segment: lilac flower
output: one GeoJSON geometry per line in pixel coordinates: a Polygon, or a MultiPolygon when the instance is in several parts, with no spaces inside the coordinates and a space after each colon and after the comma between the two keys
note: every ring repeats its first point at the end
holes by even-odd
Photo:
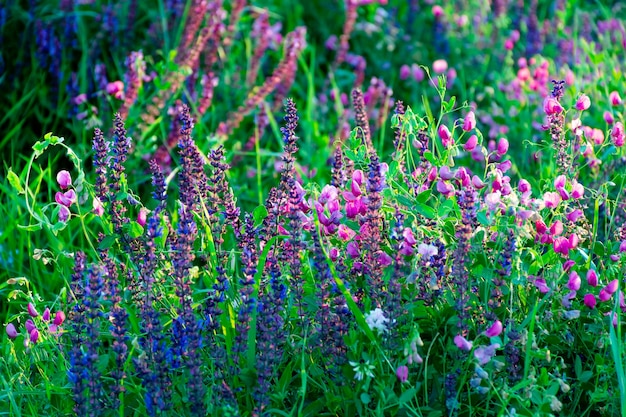
{"type": "Polygon", "coordinates": [[[486,364],[491,361],[492,357],[496,354],[496,349],[501,346],[497,343],[486,346],[482,346],[478,348],[474,351],[474,355],[477,360],[481,366],[486,364]]]}
{"type": "Polygon", "coordinates": [[[407,382],[408,378],[409,370],[407,366],[403,365],[399,366],[396,370],[396,376],[401,383],[407,382]]]}
{"type": "Polygon", "coordinates": [[[13,323],[9,323],[6,327],[5,329],[8,337],[11,339],[15,339],[17,337],[18,333],[13,323]]]}
{"type": "Polygon", "coordinates": [[[62,190],[63,189],[67,189],[72,183],[72,181],[70,173],[66,170],[62,170],[60,171],[59,171],[56,178],[58,183],[62,190]]]}
{"type": "Polygon", "coordinates": [[[473,343],[470,341],[466,340],[463,336],[459,334],[454,337],[454,342],[457,347],[458,348],[465,351],[469,351],[472,349],[473,343]]]}
{"type": "Polygon", "coordinates": [[[483,333],[488,337],[496,337],[500,335],[502,333],[503,329],[503,325],[501,321],[500,320],[496,320],[489,329],[488,329],[483,333]]]}

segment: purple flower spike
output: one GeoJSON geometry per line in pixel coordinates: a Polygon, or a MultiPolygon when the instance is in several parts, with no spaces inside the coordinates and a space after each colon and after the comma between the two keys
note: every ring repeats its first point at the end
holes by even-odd
{"type": "Polygon", "coordinates": [[[495,337],[499,336],[502,332],[503,328],[502,322],[498,320],[496,320],[489,329],[486,330],[484,334],[488,337],[495,337]]]}
{"type": "Polygon", "coordinates": [[[399,381],[402,383],[406,382],[408,379],[408,373],[409,371],[407,366],[403,365],[398,367],[396,371],[396,375],[399,381]]]}
{"type": "Polygon", "coordinates": [[[59,185],[61,189],[65,190],[66,189],[70,186],[72,185],[72,181],[70,173],[66,170],[63,170],[59,171],[56,178],[59,185]]]}
{"type": "Polygon", "coordinates": [[[28,303],[27,309],[30,316],[33,317],[38,317],[39,315],[39,314],[36,310],[34,305],[32,303],[28,303]]]}
{"type": "Polygon", "coordinates": [[[6,327],[6,332],[8,336],[10,339],[14,339],[17,337],[18,333],[14,325],[15,324],[9,323],[6,327]]]}

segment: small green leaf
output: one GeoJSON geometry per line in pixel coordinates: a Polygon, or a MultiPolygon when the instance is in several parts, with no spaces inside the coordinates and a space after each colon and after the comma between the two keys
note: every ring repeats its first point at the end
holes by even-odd
{"type": "Polygon", "coordinates": [[[23,194],[24,190],[22,186],[19,178],[18,176],[10,167],[7,176],[7,178],[10,184],[18,193],[19,194],[23,194]]]}
{"type": "Polygon", "coordinates": [[[253,214],[254,224],[257,228],[268,215],[268,211],[266,207],[264,205],[260,205],[254,209],[253,214]]]}
{"type": "Polygon", "coordinates": [[[98,248],[103,250],[106,249],[110,248],[116,240],[115,236],[110,235],[103,238],[98,245],[98,248]]]}
{"type": "Polygon", "coordinates": [[[45,141],[37,141],[32,147],[35,152],[35,158],[38,158],[47,148],[50,144],[51,143],[47,140],[43,140],[45,141]]]}
{"type": "Polygon", "coordinates": [[[414,398],[417,393],[417,391],[415,388],[411,388],[402,393],[402,394],[399,399],[399,402],[401,405],[405,403],[409,402],[414,398]]]}
{"type": "Polygon", "coordinates": [[[360,396],[361,402],[366,405],[370,403],[371,401],[371,397],[366,393],[362,393],[360,396]]]}
{"type": "Polygon", "coordinates": [[[37,231],[42,229],[42,225],[40,224],[36,224],[32,225],[26,225],[28,226],[22,225],[18,225],[18,228],[22,230],[29,231],[37,231]]]}
{"type": "Polygon", "coordinates": [[[129,230],[129,234],[131,238],[136,238],[144,234],[144,229],[140,224],[135,221],[131,221],[130,224],[129,230]]]}

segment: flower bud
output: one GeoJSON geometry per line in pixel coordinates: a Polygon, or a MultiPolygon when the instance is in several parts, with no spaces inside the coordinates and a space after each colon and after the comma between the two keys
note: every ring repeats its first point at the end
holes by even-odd
{"type": "Polygon", "coordinates": [[[39,314],[36,310],[34,305],[32,303],[28,303],[27,309],[30,316],[33,317],[38,317],[39,315],[39,314]]]}
{"type": "Polygon", "coordinates": [[[17,337],[18,333],[14,325],[15,324],[10,323],[6,326],[6,330],[5,328],[7,334],[10,339],[14,339],[17,337]]]}

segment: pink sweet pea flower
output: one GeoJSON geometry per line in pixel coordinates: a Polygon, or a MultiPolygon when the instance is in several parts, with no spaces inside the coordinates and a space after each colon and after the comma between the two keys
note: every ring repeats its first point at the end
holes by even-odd
{"type": "Polygon", "coordinates": [[[621,104],[622,102],[622,100],[618,92],[616,91],[612,91],[609,96],[609,101],[610,101],[612,106],[617,106],[621,104]]]}
{"type": "Polygon", "coordinates": [[[580,289],[581,283],[581,279],[579,275],[574,271],[572,271],[569,276],[569,278],[567,286],[571,291],[576,291],[580,289]]]}
{"type": "Polygon", "coordinates": [[[545,207],[550,208],[556,208],[559,204],[561,201],[561,197],[558,193],[554,192],[546,192],[543,197],[544,199],[545,207]]]}
{"type": "Polygon", "coordinates": [[[28,303],[27,308],[28,314],[32,317],[38,317],[39,315],[39,314],[36,310],[35,306],[31,303],[28,303]]]}
{"type": "Polygon", "coordinates": [[[408,375],[409,371],[408,367],[403,365],[404,366],[399,366],[396,371],[396,375],[399,381],[402,383],[406,382],[408,379],[408,375]]]}
{"type": "Polygon", "coordinates": [[[445,148],[448,148],[454,145],[454,140],[452,134],[449,130],[445,125],[440,125],[438,129],[438,134],[441,139],[442,143],[445,148]]]}
{"type": "Polygon", "coordinates": [[[583,185],[573,180],[572,186],[572,190],[571,194],[572,198],[577,199],[579,199],[583,197],[584,193],[584,189],[583,185]]]}
{"type": "Polygon", "coordinates": [[[113,96],[115,98],[119,100],[123,99],[124,97],[124,84],[123,82],[118,80],[107,84],[106,89],[106,93],[113,96]]]}
{"type": "Polygon", "coordinates": [[[29,319],[25,322],[25,326],[28,333],[30,333],[33,329],[37,328],[36,327],[34,323],[31,319],[29,319]]]}
{"type": "Polygon", "coordinates": [[[69,207],[77,201],[77,197],[75,191],[73,190],[69,190],[64,193],[58,191],[55,195],[55,201],[59,204],[64,206],[69,207]]]}
{"type": "Polygon", "coordinates": [[[498,142],[496,150],[497,154],[501,156],[507,153],[509,147],[509,143],[507,139],[505,138],[500,138],[498,142]]]}
{"type": "Polygon", "coordinates": [[[564,256],[568,256],[569,252],[571,248],[570,243],[565,237],[557,237],[554,241],[553,245],[555,252],[560,253],[564,256]]]}
{"type": "Polygon", "coordinates": [[[594,271],[596,270],[588,270],[586,277],[587,281],[587,282],[590,286],[595,287],[598,285],[598,280],[597,273],[594,271]]]}
{"type": "Polygon", "coordinates": [[[474,351],[474,355],[477,360],[481,366],[487,364],[492,358],[496,354],[496,349],[500,347],[500,345],[496,343],[485,347],[481,346],[474,351]]]}
{"type": "Polygon", "coordinates": [[[104,207],[102,203],[98,197],[94,197],[93,203],[92,207],[93,207],[92,211],[96,216],[101,217],[104,213],[104,207]]]}
{"type": "Polygon", "coordinates": [[[62,311],[57,311],[53,322],[54,325],[59,326],[63,323],[66,317],[64,312],[62,311]]]}
{"type": "Polygon", "coordinates": [[[617,147],[621,147],[624,145],[625,141],[625,137],[626,137],[623,124],[620,122],[616,122],[611,130],[611,131],[610,135],[612,139],[613,144],[617,147]]]}
{"type": "Polygon", "coordinates": [[[549,116],[561,113],[563,109],[559,102],[553,97],[549,97],[544,100],[544,104],[543,105],[545,113],[549,116]]]}
{"type": "Polygon", "coordinates": [[[29,335],[31,344],[32,343],[37,343],[39,336],[39,332],[36,328],[32,330],[29,335]]]}
{"type": "Polygon", "coordinates": [[[15,339],[18,335],[18,333],[14,325],[15,324],[10,323],[6,326],[6,330],[7,336],[11,339],[15,339]]]}
{"type": "Polygon", "coordinates": [[[457,334],[454,338],[454,342],[457,347],[458,348],[462,350],[469,351],[472,349],[473,343],[467,340],[462,336],[457,334]]]}
{"type": "Polygon", "coordinates": [[[51,316],[50,309],[48,308],[46,308],[42,314],[42,319],[47,322],[50,320],[50,314],[51,316]]]}
{"type": "Polygon", "coordinates": [[[587,95],[583,94],[578,98],[578,99],[575,105],[575,106],[577,110],[582,111],[589,109],[589,108],[591,104],[590,99],[587,95]]]}
{"type": "Polygon", "coordinates": [[[66,189],[72,184],[72,181],[70,173],[66,170],[62,170],[60,171],[59,171],[56,178],[59,185],[61,189],[65,190],[66,189]]]}
{"type": "Polygon", "coordinates": [[[554,182],[554,187],[558,190],[562,189],[565,187],[566,183],[566,179],[565,175],[558,175],[554,182]]]}
{"type": "Polygon", "coordinates": [[[612,295],[613,294],[618,290],[619,284],[618,280],[616,279],[615,279],[610,282],[606,286],[604,289],[610,294],[612,295]]]}
{"type": "Polygon", "coordinates": [[[443,59],[439,59],[433,62],[433,72],[437,74],[441,74],[445,72],[448,68],[448,64],[446,60],[443,59]]]}
{"type": "Polygon", "coordinates": [[[411,68],[407,65],[405,64],[400,67],[400,71],[399,78],[402,80],[406,80],[411,74],[411,68]]]}
{"type": "Polygon", "coordinates": [[[63,205],[59,205],[58,220],[59,222],[66,223],[69,219],[71,215],[70,211],[67,207],[63,205]]]}
{"type": "Polygon", "coordinates": [[[476,135],[471,135],[463,146],[464,150],[468,151],[469,152],[473,151],[475,149],[478,142],[478,139],[476,135]]]}
{"type": "Polygon", "coordinates": [[[586,306],[591,309],[595,308],[597,302],[595,296],[592,294],[586,294],[584,297],[583,301],[586,306]]]}
{"type": "Polygon", "coordinates": [[[437,181],[436,188],[438,192],[447,197],[451,196],[454,192],[454,187],[450,184],[443,181],[437,181]]]}
{"type": "Polygon", "coordinates": [[[496,320],[489,329],[488,329],[483,333],[488,337],[496,337],[502,333],[503,327],[502,322],[498,320],[496,320]]]}
{"type": "Polygon", "coordinates": [[[468,132],[472,130],[476,127],[476,120],[475,115],[473,111],[470,111],[465,117],[463,124],[463,127],[462,127],[464,131],[468,132]]]}
{"type": "Polygon", "coordinates": [[[535,278],[534,284],[539,291],[543,294],[545,294],[549,292],[549,287],[548,287],[546,282],[545,279],[541,278],[537,278],[536,280],[535,278]]]}
{"type": "Polygon", "coordinates": [[[607,124],[612,125],[615,121],[615,120],[612,113],[608,111],[605,111],[603,114],[603,118],[607,124]]]}
{"type": "Polygon", "coordinates": [[[582,210],[578,209],[574,209],[574,210],[567,214],[566,217],[570,222],[575,223],[583,214],[582,210]]]}
{"type": "Polygon", "coordinates": [[[144,227],[147,221],[147,216],[149,212],[149,210],[147,208],[143,207],[139,210],[137,217],[137,223],[143,227],[144,227]]]}

